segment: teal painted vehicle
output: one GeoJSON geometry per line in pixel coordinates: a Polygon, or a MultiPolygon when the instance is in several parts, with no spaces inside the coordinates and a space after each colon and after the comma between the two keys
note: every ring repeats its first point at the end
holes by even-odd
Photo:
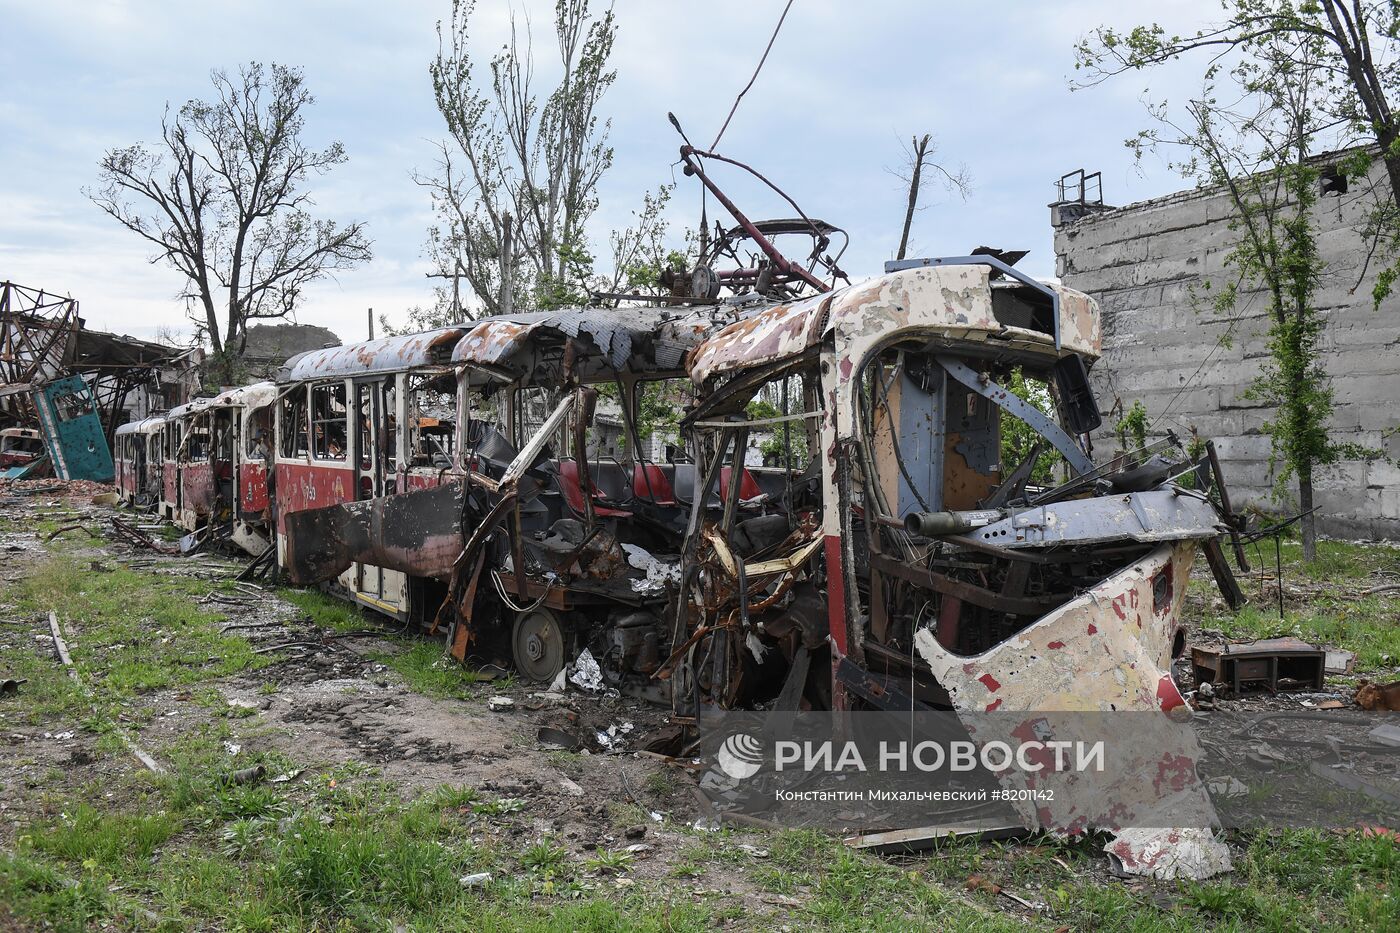
{"type": "Polygon", "coordinates": [[[41,431],[56,477],[62,480],[82,479],[110,483],[114,478],[114,464],[90,388],[79,376],[69,376],[40,386],[33,391],[33,398],[40,422],[41,431]]]}

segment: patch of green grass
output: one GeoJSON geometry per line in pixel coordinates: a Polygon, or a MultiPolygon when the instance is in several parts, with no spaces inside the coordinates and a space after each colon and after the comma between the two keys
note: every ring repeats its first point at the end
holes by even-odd
{"type": "Polygon", "coordinates": [[[1215,584],[1202,560],[1194,572],[1191,589],[1206,607],[1200,618],[1190,620],[1199,627],[1218,629],[1231,639],[1243,641],[1290,635],[1312,643],[1348,649],[1355,653],[1357,673],[1394,666],[1400,662],[1400,627],[1393,622],[1400,609],[1400,594],[1359,595],[1364,589],[1395,578],[1378,576],[1378,572],[1400,568],[1400,550],[1378,545],[1369,546],[1335,541],[1318,541],[1318,558],[1313,564],[1303,564],[1300,541],[1284,539],[1281,550],[1286,599],[1284,617],[1279,617],[1273,581],[1276,572],[1272,541],[1247,549],[1251,566],[1266,573],[1269,580],[1262,594],[1248,575],[1239,578],[1249,603],[1234,613],[1214,601],[1215,584]],[[1288,587],[1302,587],[1307,594],[1300,600],[1288,587]]]}
{"type": "MultiPolygon", "coordinates": [[[[225,615],[201,607],[193,600],[209,591],[209,582],[118,569],[96,574],[71,556],[52,556],[16,587],[18,609],[44,618],[51,609],[58,615],[75,664],[85,683],[107,701],[120,700],[151,691],[201,682],[268,665],[269,659],[253,654],[246,638],[218,632],[225,615]]],[[[57,698],[66,703],[72,699],[69,689],[62,689],[51,697],[39,696],[40,702],[57,698]]],[[[45,689],[55,682],[46,678],[45,689]]]]}
{"type": "Polygon", "coordinates": [[[160,811],[147,813],[101,812],[86,803],[80,802],[47,824],[38,828],[31,836],[32,844],[36,850],[60,860],[79,863],[86,868],[116,863],[144,861],[179,829],[179,819],[172,814],[160,811]]]}
{"type": "Polygon", "coordinates": [[[557,871],[567,859],[568,851],[562,847],[546,841],[542,841],[526,849],[521,855],[521,863],[527,870],[536,871],[557,871]]]}
{"type": "Polygon", "coordinates": [[[659,766],[649,771],[643,782],[643,789],[655,797],[663,799],[668,798],[677,791],[677,783],[669,768],[659,766]]]}
{"type": "MultiPolygon", "coordinates": [[[[56,929],[78,931],[93,928],[110,913],[109,895],[103,883],[97,877],[89,876],[74,879],[39,859],[0,852],[0,922],[7,920],[7,911],[38,926],[42,924],[56,929]]],[[[25,928],[16,923],[15,929],[25,928]]]]}
{"type": "MultiPolygon", "coordinates": [[[[404,649],[395,653],[378,653],[373,658],[399,674],[410,689],[427,696],[443,698],[470,699],[480,695],[478,685],[484,678],[457,663],[444,652],[442,643],[416,638],[404,640],[404,649]]],[[[497,681],[497,686],[508,686],[497,681]]]]}
{"type": "Polygon", "coordinates": [[[632,854],[622,850],[611,850],[601,849],[585,861],[586,870],[600,874],[617,874],[624,873],[630,870],[634,859],[632,854]]]}
{"type": "Polygon", "coordinates": [[[374,616],[353,603],[317,589],[300,589],[288,587],[280,587],[275,591],[279,597],[296,606],[317,626],[343,632],[373,628],[382,617],[374,616]]]}
{"type": "Polygon", "coordinates": [[[480,798],[480,794],[475,788],[465,785],[449,785],[443,784],[425,798],[432,805],[440,808],[459,811],[470,809],[480,798]]]}

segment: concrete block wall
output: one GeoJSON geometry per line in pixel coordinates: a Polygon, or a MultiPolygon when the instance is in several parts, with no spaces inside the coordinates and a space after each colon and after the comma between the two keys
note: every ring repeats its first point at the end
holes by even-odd
{"type": "MultiPolygon", "coordinates": [[[[1263,294],[1242,294],[1233,311],[1216,312],[1212,299],[1236,275],[1225,260],[1240,234],[1230,228],[1232,205],[1219,191],[1193,190],[1125,207],[1104,210],[1059,226],[1054,235],[1060,280],[1098,299],[1104,327],[1104,356],[1093,369],[1093,382],[1107,422],[1095,445],[1115,449],[1114,422],[1138,400],[1146,407],[1156,437],[1171,429],[1186,441],[1193,426],[1202,437],[1214,438],[1234,500],[1276,510],[1296,504],[1273,499],[1275,475],[1270,465],[1270,441],[1262,428],[1274,412],[1243,395],[1268,358],[1266,300],[1263,294]]],[[[1317,207],[1318,241],[1328,270],[1317,297],[1327,319],[1321,363],[1331,378],[1335,396],[1332,437],[1379,450],[1400,461],[1400,298],[1392,296],[1377,310],[1371,302],[1374,268],[1358,286],[1367,250],[1357,231],[1379,186],[1384,193],[1387,181],[1377,165],[1368,179],[1351,179],[1348,194],[1324,196],[1317,207]]],[[[1315,478],[1315,496],[1322,533],[1335,537],[1400,540],[1400,468],[1385,460],[1337,464],[1315,478]]]]}

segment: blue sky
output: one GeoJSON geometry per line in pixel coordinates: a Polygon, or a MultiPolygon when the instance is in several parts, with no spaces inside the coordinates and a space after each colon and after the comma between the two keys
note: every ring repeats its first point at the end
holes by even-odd
{"type": "MultiPolygon", "coordinates": [[[[301,65],[317,102],[307,118],[307,142],[343,141],[351,160],[313,185],[318,215],[367,222],[377,255],[371,264],[312,287],[297,320],[330,327],[346,340],[363,338],[367,306],[392,318],[432,299],[422,245],[431,219],[427,195],[409,176],[433,165],[432,141],[445,135],[426,69],[436,47],[435,22],[449,14],[451,0],[407,0],[391,4],[300,0],[180,3],[145,0],[0,0],[10,62],[0,83],[0,277],[77,297],[90,326],[145,337],[164,327],[187,331],[177,272],[148,262],[148,250],[83,196],[104,150],[157,136],[163,106],[211,94],[207,72],[253,60],[301,65]]],[[[913,255],[959,255],[980,244],[1030,250],[1023,266],[1040,277],[1054,274],[1048,210],[1055,178],[1078,167],[1103,171],[1106,201],[1120,205],[1184,187],[1159,158],[1136,164],[1121,142],[1147,123],[1142,98],[1182,100],[1194,88],[1193,67],[1126,77],[1089,91],[1069,92],[1074,41],[1095,24],[1126,26],[1153,19],[1183,31],[1218,14],[1215,0],[1009,2],[989,3],[796,0],[768,62],[725,135],[721,150],[754,165],[793,195],[808,213],[847,228],[853,243],[842,264],[852,276],[874,273],[896,249],[905,193],[887,168],[899,164],[901,138],[931,131],[945,163],[967,166],[975,182],[967,201],[940,192],[915,221],[913,255]]],[[[672,178],[678,140],[664,116],[673,109],[697,144],[708,143],[752,70],[784,0],[713,0],[702,5],[618,0],[617,82],[603,102],[616,152],[593,227],[600,244],[611,227],[625,225],[644,191],[672,178]]],[[[483,60],[503,42],[508,4],[480,0],[476,41],[483,60]]],[[[549,2],[516,0],[533,22],[541,73],[553,53],[549,2]]],[[[673,172],[679,182],[670,215],[675,226],[697,222],[699,186],[673,172]]],[[[786,216],[780,203],[747,197],[740,204],[753,216],[786,216]]]]}

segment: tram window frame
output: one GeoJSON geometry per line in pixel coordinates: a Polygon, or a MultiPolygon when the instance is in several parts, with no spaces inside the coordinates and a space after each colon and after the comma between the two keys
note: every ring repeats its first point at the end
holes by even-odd
{"type": "Polygon", "coordinates": [[[347,461],[350,434],[348,397],[345,382],[339,381],[312,385],[310,396],[310,425],[312,458],[320,461],[343,462],[347,461]],[[333,452],[332,446],[338,434],[339,452],[333,452]]]}

